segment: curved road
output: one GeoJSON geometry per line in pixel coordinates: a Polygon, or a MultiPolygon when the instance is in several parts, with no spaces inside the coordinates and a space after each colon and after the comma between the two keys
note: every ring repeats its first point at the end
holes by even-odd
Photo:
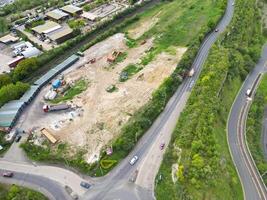
{"type": "MultiPolygon", "coordinates": [[[[234,10],[234,6],[232,6],[233,0],[229,0],[225,14],[221,20],[217,27],[220,31],[216,32],[211,32],[205,39],[198,53],[192,66],[196,71],[194,76],[183,81],[183,82],[170,100],[162,113],[147,132],[140,140],[134,149],[127,158],[122,161],[117,167],[106,176],[97,179],[93,179],[94,185],[85,193],[84,198],[97,200],[108,199],[144,199],[148,200],[154,198],[153,192],[154,188],[154,181],[163,155],[163,151],[158,151],[158,143],[163,139],[166,144],[168,143],[180,113],[185,105],[191,90],[197,79],[211,47],[217,39],[220,33],[222,33],[230,22],[232,18],[234,10]],[[135,170],[140,168],[141,169],[137,179],[137,184],[129,183],[129,179],[135,170]],[[139,159],[135,166],[130,166],[128,162],[133,155],[138,155],[139,159]],[[150,162],[150,159],[145,159],[150,156],[154,157],[156,162],[150,162]],[[153,155],[154,152],[158,152],[158,154],[153,155]],[[154,173],[149,174],[150,171],[154,173]]],[[[53,190],[57,190],[55,179],[63,186],[65,184],[69,184],[73,186],[74,191],[79,191],[79,187],[78,183],[71,183],[71,176],[67,173],[62,171],[62,174],[66,174],[66,177],[57,177],[57,171],[55,170],[48,174],[43,173],[45,166],[38,167],[39,172],[34,174],[29,171],[27,173],[27,177],[36,178],[45,180],[45,176],[54,183],[47,184],[51,187],[49,191],[53,195],[53,190]]],[[[18,163],[3,163],[6,161],[0,161],[0,168],[8,169],[11,166],[19,168],[22,164],[18,163]]],[[[16,171],[20,172],[22,171],[12,168],[16,171]]],[[[19,180],[23,177],[15,177],[19,180]]],[[[44,187],[41,183],[39,187],[44,187]]],[[[44,180],[43,184],[47,185],[44,180]]]]}
{"type": "MultiPolygon", "coordinates": [[[[250,200],[267,200],[267,192],[266,188],[256,167],[253,159],[247,146],[245,132],[246,134],[246,122],[247,116],[251,102],[251,99],[248,99],[245,94],[248,88],[252,88],[253,85],[257,86],[258,83],[257,78],[262,73],[266,71],[267,53],[267,45],[265,45],[262,54],[261,58],[256,66],[253,70],[247,77],[242,86],[232,106],[231,111],[229,115],[227,128],[228,130],[228,140],[229,146],[234,163],[238,172],[243,189],[245,199],[250,200]]],[[[255,89],[252,92],[254,95],[255,89]]]]}

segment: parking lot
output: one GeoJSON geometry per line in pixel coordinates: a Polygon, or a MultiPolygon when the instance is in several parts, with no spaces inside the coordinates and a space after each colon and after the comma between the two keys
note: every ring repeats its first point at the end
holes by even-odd
{"type": "Polygon", "coordinates": [[[14,59],[13,57],[12,59],[12,49],[8,46],[4,44],[0,43],[0,56],[1,60],[0,67],[0,74],[1,74],[5,72],[10,72],[10,67],[9,69],[8,63],[14,59]]]}

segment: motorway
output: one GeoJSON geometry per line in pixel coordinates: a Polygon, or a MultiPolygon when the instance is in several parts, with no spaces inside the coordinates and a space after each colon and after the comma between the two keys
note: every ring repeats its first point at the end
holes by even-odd
{"type": "MultiPolygon", "coordinates": [[[[193,77],[185,79],[168,103],[164,110],[144,136],[140,140],[133,151],[116,167],[107,176],[96,179],[93,179],[94,185],[83,195],[84,199],[92,199],[96,200],[111,199],[147,199],[145,200],[154,199],[154,181],[163,156],[164,151],[159,151],[159,144],[164,141],[167,146],[180,113],[183,109],[186,103],[193,86],[198,78],[204,63],[211,47],[230,22],[234,12],[233,0],[229,0],[225,14],[216,28],[220,30],[217,32],[211,32],[205,39],[195,59],[192,67],[195,69],[195,74],[193,77]],[[129,182],[129,179],[137,168],[139,173],[135,184],[129,182]],[[133,166],[129,165],[129,161],[133,155],[137,155],[139,158],[138,162],[133,166]]],[[[55,191],[59,182],[62,186],[65,184],[71,185],[72,189],[80,194],[80,189],[77,188],[79,182],[71,182],[71,176],[76,177],[64,171],[65,176],[58,177],[57,174],[60,168],[52,170],[48,173],[44,174],[46,166],[38,167],[38,172],[32,173],[35,171],[27,170],[27,177],[46,179],[45,176],[54,182],[47,185],[45,181],[42,183],[48,186],[43,188],[51,188],[55,191]]],[[[24,169],[21,163],[13,163],[9,161],[0,160],[0,169],[9,169],[10,166],[13,166],[11,170],[21,173],[24,169]]],[[[28,181],[19,176],[13,178],[16,180],[21,180],[28,181]]],[[[53,191],[47,189],[49,193],[53,194],[53,191]]],[[[55,196],[53,197],[57,199],[62,199],[55,196]]],[[[33,166],[28,164],[24,166],[33,166]]],[[[58,193],[63,192],[59,190],[58,193]]]]}
{"type": "Polygon", "coordinates": [[[239,176],[243,189],[245,199],[250,200],[254,200],[267,199],[267,191],[262,179],[255,164],[253,159],[247,146],[246,137],[246,122],[249,109],[251,103],[251,99],[248,99],[245,94],[248,89],[255,85],[254,89],[252,92],[252,99],[255,92],[255,88],[256,88],[259,82],[257,78],[260,74],[265,72],[267,67],[266,65],[267,59],[267,43],[263,50],[262,55],[258,63],[251,73],[247,77],[242,86],[232,106],[231,111],[229,115],[227,128],[228,130],[228,141],[231,154],[235,165],[238,172],[239,176]]]}

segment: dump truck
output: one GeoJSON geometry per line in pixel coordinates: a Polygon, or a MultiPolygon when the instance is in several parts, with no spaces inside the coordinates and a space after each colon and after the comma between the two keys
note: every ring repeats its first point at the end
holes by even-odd
{"type": "Polygon", "coordinates": [[[112,54],[111,54],[107,57],[107,61],[110,62],[114,62],[116,59],[121,53],[120,51],[113,51],[112,54]]]}
{"type": "Polygon", "coordinates": [[[195,71],[194,69],[191,69],[188,74],[189,77],[192,77],[194,75],[195,71]]]}
{"type": "Polygon", "coordinates": [[[59,104],[57,105],[44,105],[43,107],[43,111],[45,112],[58,111],[62,110],[66,110],[70,108],[70,105],[64,104],[59,104]]]}

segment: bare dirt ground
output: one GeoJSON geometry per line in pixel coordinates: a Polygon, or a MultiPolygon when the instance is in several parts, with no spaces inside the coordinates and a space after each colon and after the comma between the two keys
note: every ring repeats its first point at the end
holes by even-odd
{"type": "MultiPolygon", "coordinates": [[[[170,55],[166,53],[161,53],[150,63],[135,75],[125,82],[119,82],[119,75],[123,68],[130,64],[139,63],[141,58],[145,55],[145,51],[153,46],[153,39],[148,40],[144,45],[129,49],[125,43],[126,39],[124,34],[117,34],[97,44],[86,51],[83,61],[96,58],[96,62],[92,64],[86,64],[78,69],[68,72],[64,77],[67,82],[74,81],[82,78],[86,79],[90,82],[87,90],[75,97],[70,103],[81,107],[80,112],[74,111],[69,112],[49,113],[45,114],[41,117],[35,118],[34,126],[41,127],[45,127],[61,141],[69,143],[73,147],[80,147],[84,148],[88,151],[87,156],[87,162],[94,162],[98,157],[100,150],[119,134],[121,128],[134,112],[148,101],[151,97],[152,93],[163,81],[167,77],[172,73],[181,57],[187,48],[176,48],[176,55],[170,55]],[[127,52],[127,58],[119,64],[112,65],[107,62],[107,56],[114,50],[118,50],[123,52],[127,52]],[[118,89],[112,93],[107,93],[106,88],[114,83],[118,89]]],[[[43,90],[47,91],[48,87],[43,90]]],[[[41,104],[39,101],[37,104],[41,104]]]]}
{"type": "Polygon", "coordinates": [[[134,39],[138,39],[140,37],[146,32],[152,28],[158,21],[159,20],[158,16],[160,13],[160,12],[158,13],[154,16],[153,17],[142,22],[135,27],[129,30],[128,31],[129,37],[134,39]]]}

